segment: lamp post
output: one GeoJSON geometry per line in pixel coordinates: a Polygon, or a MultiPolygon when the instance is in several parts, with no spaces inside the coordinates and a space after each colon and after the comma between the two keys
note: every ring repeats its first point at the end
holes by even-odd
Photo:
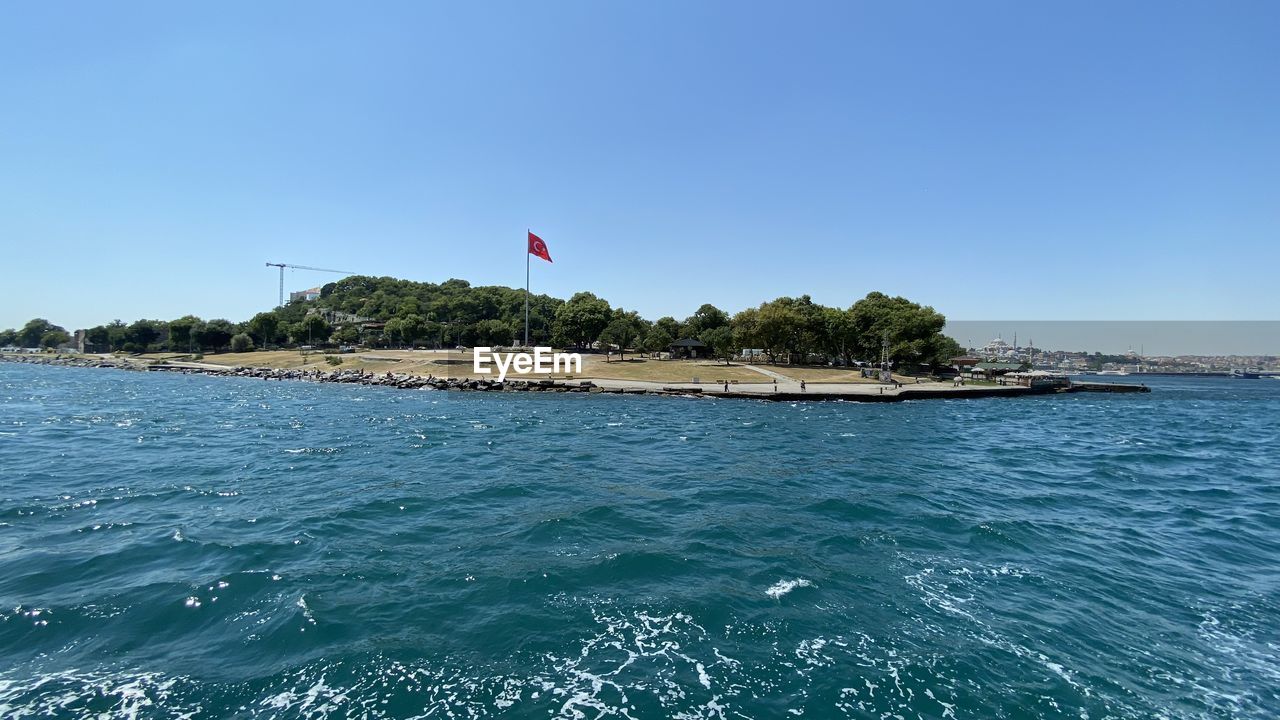
{"type": "Polygon", "coordinates": [[[889,348],[890,344],[887,334],[882,337],[881,379],[881,383],[888,383],[892,381],[891,370],[891,364],[889,358],[889,348]]]}

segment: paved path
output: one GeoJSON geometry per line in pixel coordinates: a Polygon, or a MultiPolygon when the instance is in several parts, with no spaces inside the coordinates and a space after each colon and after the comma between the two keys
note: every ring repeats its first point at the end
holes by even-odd
{"type": "Polygon", "coordinates": [[[229,371],[235,368],[232,366],[191,361],[164,361],[152,364],[150,367],[165,368],[172,368],[189,369],[211,371],[229,371]]]}
{"type": "Polygon", "coordinates": [[[793,383],[798,385],[799,381],[772,370],[767,369],[752,365],[741,365],[743,367],[776,379],[780,381],[793,383]]]}
{"type": "MultiPolygon", "coordinates": [[[[806,393],[820,399],[833,396],[878,395],[904,396],[909,397],[914,393],[937,391],[953,391],[959,394],[989,395],[995,393],[1016,394],[1025,389],[1018,386],[971,386],[956,387],[950,382],[930,382],[897,387],[881,385],[877,383],[808,383],[806,393]]],[[[588,380],[601,387],[615,389],[640,389],[659,390],[664,388],[681,389],[700,389],[703,395],[714,396],[725,394],[722,383],[663,382],[593,378],[581,378],[567,384],[588,380]]],[[[801,395],[798,381],[787,378],[779,383],[731,383],[728,394],[733,396],[750,395],[765,396],[780,392],[794,398],[801,395]]]]}

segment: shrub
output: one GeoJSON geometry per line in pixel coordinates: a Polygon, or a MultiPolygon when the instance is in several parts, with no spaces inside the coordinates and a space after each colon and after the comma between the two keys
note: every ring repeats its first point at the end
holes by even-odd
{"type": "Polygon", "coordinates": [[[337,366],[343,364],[343,358],[336,355],[326,355],[325,358],[327,363],[332,366],[337,366]]]}
{"type": "Polygon", "coordinates": [[[230,346],[232,351],[237,353],[250,351],[254,349],[254,344],[252,339],[248,334],[240,333],[233,336],[230,341],[230,346]]]}

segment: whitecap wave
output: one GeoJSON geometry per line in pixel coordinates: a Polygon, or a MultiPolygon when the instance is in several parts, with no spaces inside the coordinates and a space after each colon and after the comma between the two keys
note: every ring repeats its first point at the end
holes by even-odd
{"type": "Polygon", "coordinates": [[[806,588],[814,586],[812,582],[803,578],[798,578],[790,580],[781,580],[768,588],[765,592],[765,594],[775,599],[779,599],[798,588],[806,588]]]}

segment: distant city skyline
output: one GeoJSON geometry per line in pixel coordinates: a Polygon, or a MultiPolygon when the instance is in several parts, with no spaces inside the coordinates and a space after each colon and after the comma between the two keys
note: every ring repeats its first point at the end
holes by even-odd
{"type": "MultiPolygon", "coordinates": [[[[71,330],[112,321],[195,315],[241,321],[276,304],[277,261],[434,282],[458,277],[477,285],[524,286],[526,228],[546,239],[556,263],[533,268],[532,290],[564,298],[584,289],[651,319],[686,316],[708,301],[732,313],[785,294],[845,308],[871,291],[906,296],[958,320],[1018,316],[1052,319],[1277,320],[1273,272],[1280,264],[1280,83],[1275,83],[1277,3],[1179,4],[891,4],[849,3],[445,4],[390,2],[371,7],[325,2],[193,6],[145,1],[125,4],[21,4],[0,10],[0,258],[6,267],[0,329],[42,316],[71,330]]],[[[289,271],[285,292],[312,288],[337,276],[289,271]]]]}
{"type": "Polygon", "coordinates": [[[1148,357],[1161,356],[1218,355],[1254,356],[1263,355],[1280,356],[1280,321],[1079,321],[1025,320],[975,321],[948,321],[943,332],[967,348],[980,348],[995,338],[1000,338],[1011,344],[1016,340],[1019,347],[1026,347],[1033,343],[1036,348],[1055,351],[1080,351],[1119,355],[1132,351],[1148,357]]]}

